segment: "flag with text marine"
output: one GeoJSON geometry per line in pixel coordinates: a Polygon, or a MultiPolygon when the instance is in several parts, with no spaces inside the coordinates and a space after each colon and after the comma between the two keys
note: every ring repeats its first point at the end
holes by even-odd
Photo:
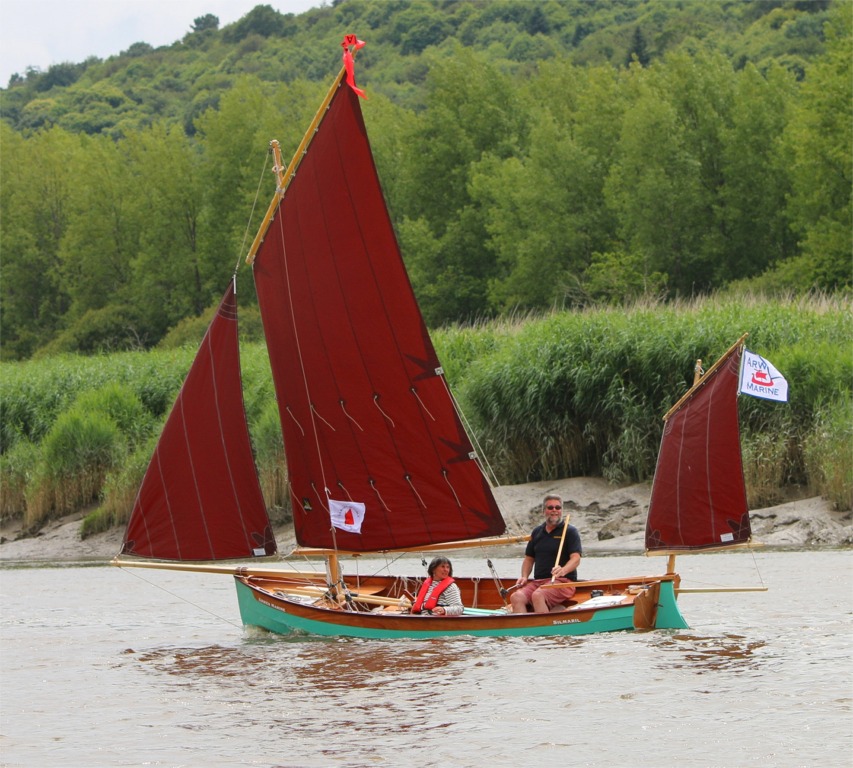
{"type": "Polygon", "coordinates": [[[365,513],[365,504],[357,502],[346,502],[329,499],[329,509],[331,520],[333,526],[342,530],[357,534],[361,534],[361,527],[365,513]]]}
{"type": "Polygon", "coordinates": [[[784,402],[788,401],[788,382],[770,362],[758,355],[744,349],[741,368],[739,392],[756,397],[784,402]]]}

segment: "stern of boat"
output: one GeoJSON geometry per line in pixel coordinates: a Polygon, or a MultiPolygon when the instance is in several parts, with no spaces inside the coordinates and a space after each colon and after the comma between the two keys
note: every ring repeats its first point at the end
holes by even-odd
{"type": "Polygon", "coordinates": [[[653,601],[653,606],[636,607],[640,601],[635,601],[635,628],[674,629],[685,629],[690,628],[677,605],[677,587],[680,582],[680,577],[673,573],[671,578],[665,578],[656,584],[653,590],[648,590],[645,597],[646,601],[653,601]],[[652,620],[647,626],[637,626],[638,617],[637,611],[644,611],[646,622],[651,612],[652,620]]]}

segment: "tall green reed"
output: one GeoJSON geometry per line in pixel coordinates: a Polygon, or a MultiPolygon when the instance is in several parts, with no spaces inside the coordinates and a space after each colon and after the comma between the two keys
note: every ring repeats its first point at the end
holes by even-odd
{"type": "MultiPolygon", "coordinates": [[[[797,489],[823,493],[841,508],[851,507],[850,400],[853,387],[853,358],[850,301],[842,296],[768,300],[751,296],[720,296],[670,304],[648,301],[625,307],[592,308],[440,329],[433,336],[450,385],[501,483],[591,474],[619,482],[645,481],[652,477],[665,413],[692,383],[694,361],[701,357],[707,367],[745,331],[751,332],[746,346],[770,359],[790,382],[790,403],[783,404],[740,398],[745,470],[752,505],[770,504],[797,489]]],[[[67,356],[0,366],[0,482],[2,486],[0,515],[26,514],[32,525],[47,516],[101,502],[92,527],[124,523],[154,445],[152,439],[177,394],[195,351],[195,346],[94,357],[67,356]]],[[[262,344],[247,344],[242,351],[245,405],[264,494],[270,509],[284,518],[289,508],[285,466],[266,349],[262,344]]]]}
{"type": "Polygon", "coordinates": [[[853,508],[853,398],[849,393],[817,408],[816,419],[806,439],[804,449],[806,467],[814,490],[832,502],[836,509],[847,510],[853,508]]]}
{"type": "Polygon", "coordinates": [[[115,421],[100,411],[88,412],[72,410],[61,414],[43,441],[41,456],[34,473],[26,488],[26,509],[23,522],[27,526],[34,526],[54,515],[62,515],[79,509],[97,500],[108,472],[120,463],[126,454],[126,444],[115,421]]]}
{"type": "Polygon", "coordinates": [[[695,360],[702,359],[706,368],[744,332],[750,332],[746,346],[768,358],[789,378],[791,398],[787,405],[741,397],[741,407],[748,492],[754,501],[775,501],[783,495],[784,486],[807,486],[808,474],[803,457],[803,443],[821,398],[851,390],[853,379],[850,314],[846,302],[817,299],[813,305],[801,300],[777,301],[717,298],[662,306],[642,304],[629,308],[609,308],[557,314],[529,323],[492,353],[473,362],[460,388],[460,398],[502,482],[516,482],[589,473],[620,481],[648,480],[652,476],[663,423],[661,417],[691,385],[695,360]]]}
{"type": "Polygon", "coordinates": [[[105,476],[100,495],[101,501],[98,507],[88,514],[81,523],[80,533],[82,538],[103,532],[117,526],[126,524],[134,505],[139,488],[151,459],[156,442],[156,436],[153,435],[135,449],[121,464],[110,469],[105,476]]]}
{"type": "Polygon", "coordinates": [[[20,440],[8,451],[0,456],[0,520],[5,520],[21,516],[26,506],[26,489],[34,473],[40,457],[40,447],[27,440],[20,440]]]}
{"type": "Polygon", "coordinates": [[[283,441],[278,412],[275,401],[271,399],[261,414],[259,420],[250,428],[262,492],[268,509],[274,513],[274,522],[284,522],[292,518],[292,509],[287,487],[287,472],[283,441]]]}

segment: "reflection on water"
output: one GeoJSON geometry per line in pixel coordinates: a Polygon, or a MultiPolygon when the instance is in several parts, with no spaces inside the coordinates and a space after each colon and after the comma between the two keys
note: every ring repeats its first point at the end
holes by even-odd
{"type": "MultiPolygon", "coordinates": [[[[373,640],[294,638],[248,632],[237,646],[215,644],[197,647],[160,647],[124,654],[134,674],[142,673],[154,686],[177,691],[214,692],[221,708],[240,707],[241,728],[277,729],[295,739],[316,744],[319,765],[347,765],[346,754],[356,748],[360,754],[358,765],[373,762],[388,764],[387,755],[389,728],[401,748],[408,735],[420,741],[437,731],[455,732],[467,719],[466,712],[477,708],[479,700],[476,696],[466,701],[468,691],[454,688],[448,675],[479,669],[487,674],[487,660],[478,657],[476,638],[456,638],[449,644],[439,640],[390,642],[373,640]],[[238,698],[249,695],[254,706],[245,709],[238,698]]],[[[433,764],[426,758],[422,765],[433,764]]]]}
{"type": "Polygon", "coordinates": [[[330,648],[329,658],[318,658],[312,653],[301,653],[297,655],[295,669],[297,676],[302,683],[345,690],[370,686],[398,679],[402,676],[412,680],[423,679],[433,679],[436,673],[444,674],[448,668],[466,656],[466,643],[451,644],[433,640],[422,642],[397,644],[385,642],[367,641],[339,641],[330,648]]]}
{"type": "Polygon", "coordinates": [[[262,657],[250,657],[241,649],[216,645],[198,648],[160,648],[135,655],[137,661],[157,671],[178,676],[196,676],[220,678],[227,678],[237,676],[244,679],[264,663],[262,657]]]}
{"type": "Polygon", "coordinates": [[[724,670],[733,673],[755,670],[762,664],[763,660],[757,653],[766,647],[767,643],[763,640],[751,640],[746,637],[732,634],[705,637],[686,634],[676,634],[671,636],[663,636],[655,643],[656,649],[664,654],[659,664],[700,674],[724,670]]]}
{"type": "MultiPolygon", "coordinates": [[[[24,691],[26,696],[0,696],[2,764],[38,768],[46,764],[110,768],[139,765],[315,768],[414,765],[424,768],[519,765],[650,768],[765,765],[769,768],[799,768],[802,764],[850,768],[853,728],[851,717],[851,560],[848,552],[811,553],[799,557],[793,553],[767,555],[764,572],[772,588],[768,594],[690,596],[681,606],[693,630],[616,633],[581,637],[366,640],[274,635],[237,626],[233,585],[226,581],[166,573],[150,576],[169,593],[124,579],[113,569],[26,570],[0,572],[3,691],[24,691]],[[791,572],[823,574],[806,618],[787,592],[791,572]]],[[[718,569],[718,557],[695,558],[696,580],[709,580],[718,569]]],[[[752,560],[732,554],[725,559],[734,581],[752,560]]],[[[616,561],[613,572],[629,570],[616,561]]]]}
{"type": "Polygon", "coordinates": [[[433,681],[437,675],[445,675],[458,664],[460,669],[485,665],[486,661],[472,658],[474,638],[454,638],[452,642],[437,640],[414,640],[402,642],[301,637],[297,642],[291,637],[268,635],[260,638],[253,631],[240,646],[211,645],[194,648],[161,647],[139,652],[128,649],[124,654],[142,668],[186,680],[193,678],[211,678],[223,685],[231,678],[238,678],[241,684],[252,684],[273,677],[281,686],[294,685],[322,691],[327,696],[404,680],[415,686],[422,681],[433,681]]]}

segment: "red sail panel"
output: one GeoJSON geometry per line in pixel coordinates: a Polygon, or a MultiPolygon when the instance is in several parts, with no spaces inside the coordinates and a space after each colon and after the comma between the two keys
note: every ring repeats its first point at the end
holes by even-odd
{"type": "Polygon", "coordinates": [[[664,429],[651,495],[646,532],[646,550],[694,550],[709,549],[747,542],[751,534],[742,465],[737,407],[738,374],[743,345],[738,345],[700,384],[696,391],[668,419],[664,429]]]}
{"type": "Polygon", "coordinates": [[[500,534],[506,527],[455,410],[404,267],[377,176],[357,96],[346,84],[337,89],[255,258],[254,273],[270,357],[283,430],[297,541],[302,545],[368,551],[415,546],[500,534]],[[327,500],[364,502],[365,512],[360,534],[336,529],[333,541],[327,500]]]}
{"type": "Polygon", "coordinates": [[[219,560],[275,554],[276,547],[255,467],[243,403],[238,344],[236,296],[231,282],[202,343],[166,423],[142,483],[126,530],[122,554],[182,561],[219,560]]]}

